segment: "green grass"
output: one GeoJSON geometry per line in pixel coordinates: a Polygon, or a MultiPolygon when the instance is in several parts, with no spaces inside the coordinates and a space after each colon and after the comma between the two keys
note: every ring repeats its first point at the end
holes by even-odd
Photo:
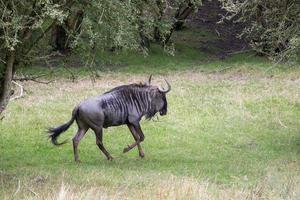
{"type": "Polygon", "coordinates": [[[91,76],[90,77],[99,77],[104,76],[108,73],[133,74],[149,74],[153,73],[162,75],[174,72],[191,71],[212,73],[217,72],[226,72],[227,69],[244,72],[257,72],[266,76],[268,75],[273,76],[273,75],[291,73],[292,75],[295,71],[299,72],[299,64],[288,65],[286,64],[275,64],[263,57],[256,56],[254,52],[249,52],[237,54],[230,56],[225,59],[220,59],[213,54],[209,54],[198,49],[184,44],[176,44],[175,55],[171,55],[164,51],[160,46],[153,44],[150,49],[147,56],[133,51],[119,52],[99,52],[96,57],[94,66],[90,67],[86,67],[86,63],[79,59],[77,55],[73,55],[67,56],[57,61],[50,67],[43,63],[40,63],[36,65],[19,69],[18,74],[21,75],[33,76],[46,74],[48,79],[62,78],[73,79],[73,75],[76,78],[91,76]]]}
{"type": "Polygon", "coordinates": [[[154,72],[162,74],[172,71],[178,71],[187,70],[195,68],[199,68],[200,64],[206,63],[211,60],[207,54],[196,49],[184,45],[178,44],[175,50],[175,56],[169,54],[165,51],[159,45],[153,44],[147,55],[131,51],[123,52],[99,52],[95,61],[95,65],[91,68],[85,67],[85,63],[83,63],[79,60],[77,55],[73,55],[64,58],[64,62],[58,62],[58,64],[50,68],[40,66],[44,64],[39,64],[36,66],[19,70],[18,72],[26,75],[35,74],[49,74],[57,77],[57,75],[63,77],[70,77],[70,72],[75,74],[77,76],[84,76],[91,75],[91,73],[96,72],[99,74],[110,72],[119,72],[133,74],[141,74],[154,72]],[[77,67],[68,67],[69,65],[75,66],[77,67]],[[63,68],[62,65],[68,66],[63,68]]]}
{"type": "MultiPolygon", "coordinates": [[[[206,74],[199,72],[177,72],[166,75],[172,84],[172,92],[168,95],[169,107],[169,114],[165,117],[161,117],[158,122],[146,121],[141,122],[147,139],[142,144],[146,154],[146,159],[140,159],[136,149],[124,155],[121,150],[133,140],[126,127],[116,127],[105,130],[104,140],[107,148],[116,160],[108,162],[96,147],[93,133],[89,132],[79,146],[82,163],[74,164],[71,143],[58,148],[52,146],[44,133],[46,127],[58,125],[68,120],[70,116],[72,108],[85,97],[100,94],[111,87],[134,80],[142,80],[147,79],[145,75],[110,74],[93,83],[89,80],[82,80],[75,83],[62,79],[48,85],[41,85],[34,83],[26,83],[25,87],[28,94],[22,99],[11,102],[0,127],[1,137],[0,147],[1,151],[0,164],[2,184],[3,189],[0,193],[7,195],[7,191],[13,192],[17,184],[16,179],[6,177],[17,177],[25,182],[31,181],[37,176],[46,177],[46,183],[52,185],[59,185],[61,181],[71,184],[89,186],[95,185],[110,189],[126,185],[132,189],[140,189],[172,175],[178,178],[190,177],[198,181],[211,180],[213,184],[230,185],[235,184],[250,187],[266,176],[271,168],[275,168],[276,174],[284,173],[290,176],[299,177],[299,157],[300,149],[299,120],[300,109],[298,79],[292,81],[287,73],[286,77],[268,78],[256,72],[243,73],[233,70],[223,74],[206,74]]],[[[61,139],[71,139],[76,129],[75,124],[61,139]]],[[[154,76],[156,80],[162,77],[154,76]]]]}
{"type": "MultiPolygon", "coordinates": [[[[157,46],[153,46],[148,57],[131,52],[123,53],[102,53],[97,56],[103,60],[102,64],[95,68],[99,76],[94,82],[89,79],[90,71],[80,66],[73,68],[56,67],[53,74],[45,77],[56,81],[46,85],[32,82],[23,83],[26,91],[26,96],[10,103],[0,127],[0,199],[85,199],[99,198],[120,199],[200,199],[247,199],[251,196],[255,199],[296,199],[300,194],[300,134],[299,117],[300,113],[299,66],[294,68],[282,64],[276,66],[264,58],[254,56],[253,52],[235,55],[224,60],[220,60],[194,48],[179,43],[174,57],[166,54],[157,46]],[[111,162],[107,161],[97,148],[93,132],[89,131],[79,146],[79,155],[82,162],[78,164],[74,163],[71,141],[76,129],[74,124],[59,140],[69,139],[69,143],[58,148],[51,145],[45,134],[45,129],[50,126],[56,126],[69,120],[73,107],[87,97],[100,94],[118,85],[146,80],[149,74],[154,74],[155,85],[161,83],[164,76],[171,82],[172,90],[168,95],[169,113],[157,121],[143,121],[142,125],[146,138],[142,145],[147,156],[141,160],[136,149],[126,154],[122,153],[123,148],[134,140],[125,126],[104,129],[104,144],[115,159],[111,162]],[[70,69],[79,78],[74,82],[70,82],[70,69]]],[[[33,67],[17,72],[28,75],[49,73],[49,68],[33,67]]]]}

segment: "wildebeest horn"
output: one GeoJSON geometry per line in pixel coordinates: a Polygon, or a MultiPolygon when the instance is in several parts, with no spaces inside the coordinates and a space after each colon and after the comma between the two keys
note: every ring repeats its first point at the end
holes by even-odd
{"type": "Polygon", "coordinates": [[[147,85],[150,85],[151,84],[152,74],[151,74],[148,80],[147,85]]]}
{"type": "Polygon", "coordinates": [[[159,88],[159,91],[163,93],[167,93],[171,90],[171,86],[167,80],[165,79],[164,79],[167,84],[168,88],[166,90],[162,88],[159,88]]]}

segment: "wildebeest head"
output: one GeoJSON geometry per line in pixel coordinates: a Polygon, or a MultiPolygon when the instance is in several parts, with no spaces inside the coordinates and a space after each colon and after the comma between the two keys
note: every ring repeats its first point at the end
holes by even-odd
{"type": "MultiPolygon", "coordinates": [[[[165,89],[159,87],[153,86],[153,90],[155,90],[154,96],[151,103],[152,104],[153,112],[155,113],[160,112],[158,113],[162,116],[167,114],[167,104],[166,93],[168,93],[171,89],[171,87],[167,80],[165,78],[165,81],[168,87],[169,88],[165,89]]],[[[151,81],[152,75],[151,75],[147,84],[148,85],[150,86],[151,85],[151,81]]]]}

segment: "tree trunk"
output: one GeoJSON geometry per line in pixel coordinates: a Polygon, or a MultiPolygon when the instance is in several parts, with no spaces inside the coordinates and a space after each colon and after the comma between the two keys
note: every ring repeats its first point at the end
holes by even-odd
{"type": "Polygon", "coordinates": [[[53,48],[54,51],[58,50],[60,53],[65,54],[69,48],[69,45],[67,41],[68,41],[68,37],[67,32],[63,26],[61,25],[56,24],[53,28],[52,31],[52,36],[51,41],[53,48]]]}
{"type": "Polygon", "coordinates": [[[51,46],[52,45],[54,50],[58,50],[60,53],[64,54],[68,53],[71,49],[71,44],[74,38],[75,37],[80,33],[82,20],[83,22],[84,12],[80,10],[76,12],[76,14],[71,15],[65,20],[63,25],[57,24],[52,28],[51,46]]]}
{"type": "Polygon", "coordinates": [[[183,25],[188,16],[194,11],[194,9],[193,4],[189,3],[185,9],[184,9],[180,12],[178,12],[178,13],[175,18],[176,18],[176,21],[173,26],[175,30],[181,30],[183,27],[183,25]]]}
{"type": "Polygon", "coordinates": [[[187,4],[184,3],[180,5],[175,15],[175,21],[172,25],[171,30],[170,28],[169,34],[166,35],[165,39],[165,43],[166,45],[169,41],[172,35],[174,30],[178,30],[182,29],[184,23],[187,18],[194,10],[194,4],[190,2],[187,4]]]}
{"type": "MultiPolygon", "coordinates": [[[[163,4],[162,0],[156,0],[156,5],[158,9],[159,12],[156,20],[158,24],[161,23],[164,13],[165,6],[164,5],[166,4],[163,4]]],[[[156,25],[154,29],[154,38],[156,42],[162,42],[163,40],[162,35],[158,26],[156,25]]]]}
{"type": "Polygon", "coordinates": [[[140,6],[139,9],[140,11],[138,17],[138,28],[140,39],[140,45],[144,48],[145,48],[149,49],[150,47],[150,42],[149,38],[145,35],[144,29],[144,25],[145,23],[143,19],[143,16],[144,14],[142,6],[140,6]]]}
{"type": "Polygon", "coordinates": [[[4,111],[8,104],[10,99],[11,93],[11,89],[13,74],[13,69],[15,62],[15,51],[8,51],[8,54],[6,58],[6,62],[5,71],[1,81],[0,102],[0,114],[4,111]]]}

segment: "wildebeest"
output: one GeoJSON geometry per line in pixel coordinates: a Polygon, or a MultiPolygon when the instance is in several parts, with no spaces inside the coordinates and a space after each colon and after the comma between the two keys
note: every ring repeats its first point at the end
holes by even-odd
{"type": "Polygon", "coordinates": [[[160,115],[167,115],[167,102],[166,95],[172,88],[166,79],[165,81],[168,87],[169,88],[165,89],[151,85],[151,77],[150,75],[148,82],[144,83],[124,85],[117,87],[99,96],[89,98],[83,101],[73,109],[72,118],[66,123],[55,128],[49,128],[48,132],[52,142],[55,145],[59,145],[64,143],[58,143],[57,138],[60,134],[68,129],[75,120],[79,129],[73,139],[73,144],[74,158],[76,162],[79,161],[77,148],[80,141],[88,130],[91,128],[94,132],[96,136],[96,143],[99,148],[104,154],[108,160],[112,160],[112,156],[108,153],[103,144],[102,136],[103,132],[103,129],[111,126],[127,125],[135,140],[135,142],[124,148],[123,153],[127,152],[136,146],[138,146],[139,154],[140,158],[145,156],[140,144],[145,138],[140,125],[140,121],[144,115],[148,119],[152,118],[158,111],[160,115]]]}

